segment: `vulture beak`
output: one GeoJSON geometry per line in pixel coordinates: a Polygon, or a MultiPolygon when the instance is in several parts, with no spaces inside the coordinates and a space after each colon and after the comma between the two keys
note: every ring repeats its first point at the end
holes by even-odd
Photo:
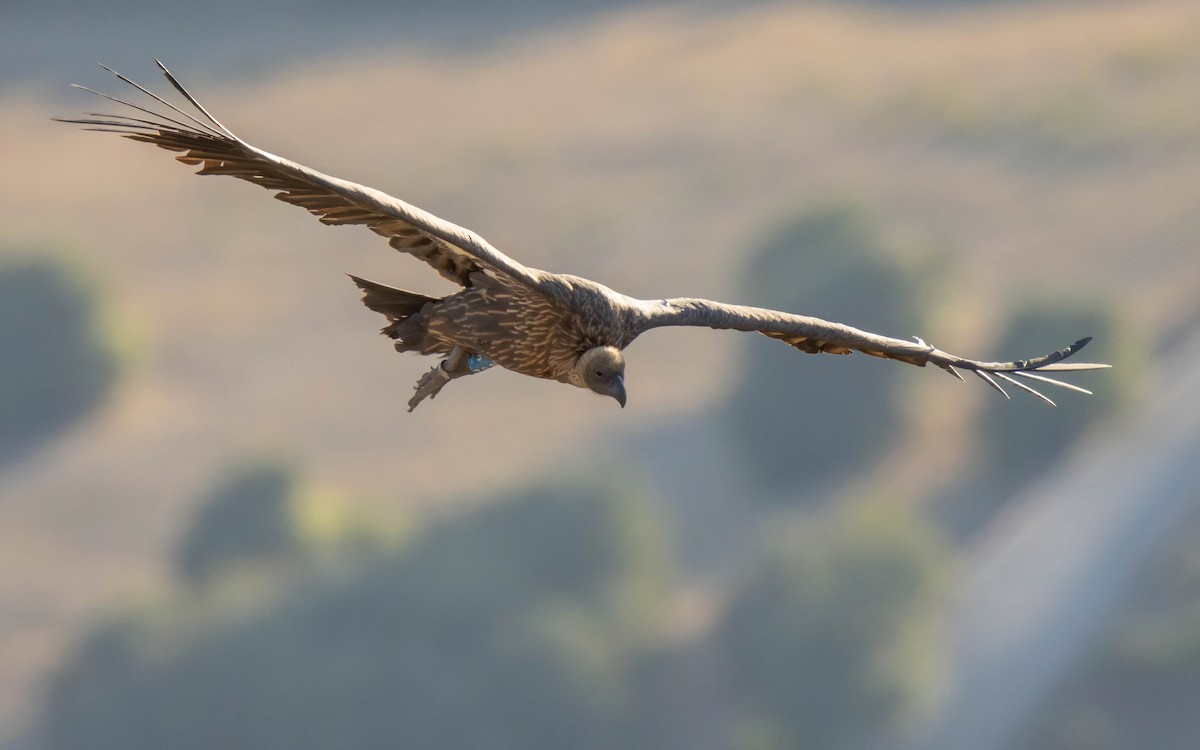
{"type": "Polygon", "coordinates": [[[623,376],[619,375],[615,375],[610,382],[609,389],[609,394],[624,408],[626,404],[627,397],[624,383],[623,376]]]}

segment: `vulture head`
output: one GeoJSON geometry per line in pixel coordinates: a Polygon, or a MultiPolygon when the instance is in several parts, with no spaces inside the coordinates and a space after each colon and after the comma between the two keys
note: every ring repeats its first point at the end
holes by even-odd
{"type": "Polygon", "coordinates": [[[614,346],[602,346],[589,349],[581,356],[576,366],[576,372],[584,386],[595,393],[614,398],[623,408],[626,403],[626,392],[624,382],[625,365],[622,353],[614,346]]]}

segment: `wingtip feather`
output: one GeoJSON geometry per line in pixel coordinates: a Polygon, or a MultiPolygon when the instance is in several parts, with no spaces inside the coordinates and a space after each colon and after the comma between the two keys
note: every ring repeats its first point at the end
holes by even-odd
{"type": "Polygon", "coordinates": [[[1018,381],[1013,377],[997,371],[996,376],[1018,388],[1034,396],[1053,407],[1057,407],[1057,405],[1053,400],[1031,387],[1018,381]]]}
{"type": "Polygon", "coordinates": [[[1011,396],[991,377],[989,373],[983,370],[973,370],[973,372],[1007,399],[1011,399],[1011,396]]]}
{"type": "Polygon", "coordinates": [[[1080,371],[1106,369],[1112,369],[1112,364],[1077,362],[1059,362],[1052,363],[1036,368],[1036,370],[1043,371],[1080,371]]]}

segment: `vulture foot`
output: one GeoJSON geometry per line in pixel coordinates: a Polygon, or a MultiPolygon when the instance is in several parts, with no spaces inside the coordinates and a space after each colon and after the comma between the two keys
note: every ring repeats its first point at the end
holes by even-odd
{"type": "Polygon", "coordinates": [[[472,372],[467,363],[468,358],[460,348],[455,347],[447,357],[421,377],[414,388],[415,392],[408,402],[408,412],[412,411],[426,398],[433,399],[447,383],[453,379],[467,375],[472,372]]]}

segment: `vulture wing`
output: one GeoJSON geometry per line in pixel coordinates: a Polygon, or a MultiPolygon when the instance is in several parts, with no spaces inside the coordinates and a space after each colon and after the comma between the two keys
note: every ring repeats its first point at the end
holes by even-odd
{"type": "Polygon", "coordinates": [[[249,145],[215,119],[178,81],[160,61],[155,60],[167,79],[195,110],[193,115],[117,72],[104,68],[172,112],[168,115],[81,86],[77,87],[146,115],[91,113],[87,119],[63,119],[59,121],[83,125],[88,129],[115,133],[180,153],[176,160],[199,167],[198,175],[228,175],[277,191],[275,197],[308,210],[329,225],[362,224],[384,237],[396,249],[425,261],[444,277],[468,287],[471,273],[482,270],[501,273],[529,286],[537,286],[543,275],[504,255],[475,233],[439,218],[419,208],[370,187],[332,177],[249,145]]]}
{"type": "Polygon", "coordinates": [[[963,380],[959,371],[971,371],[1006,397],[1007,393],[997,380],[1001,380],[1052,405],[1053,401],[1032,387],[1029,382],[1056,386],[1087,394],[1091,392],[1072,384],[1048,377],[1043,373],[1100,369],[1111,367],[1106,364],[1063,362],[1091,341],[1090,337],[1081,339],[1065,348],[1043,356],[1007,362],[987,362],[968,359],[940,351],[918,339],[914,342],[874,334],[845,325],[816,318],[757,308],[731,305],[700,299],[673,299],[649,304],[643,330],[666,326],[693,326],[758,332],[808,353],[848,354],[854,351],[922,366],[933,364],[963,380]]]}

